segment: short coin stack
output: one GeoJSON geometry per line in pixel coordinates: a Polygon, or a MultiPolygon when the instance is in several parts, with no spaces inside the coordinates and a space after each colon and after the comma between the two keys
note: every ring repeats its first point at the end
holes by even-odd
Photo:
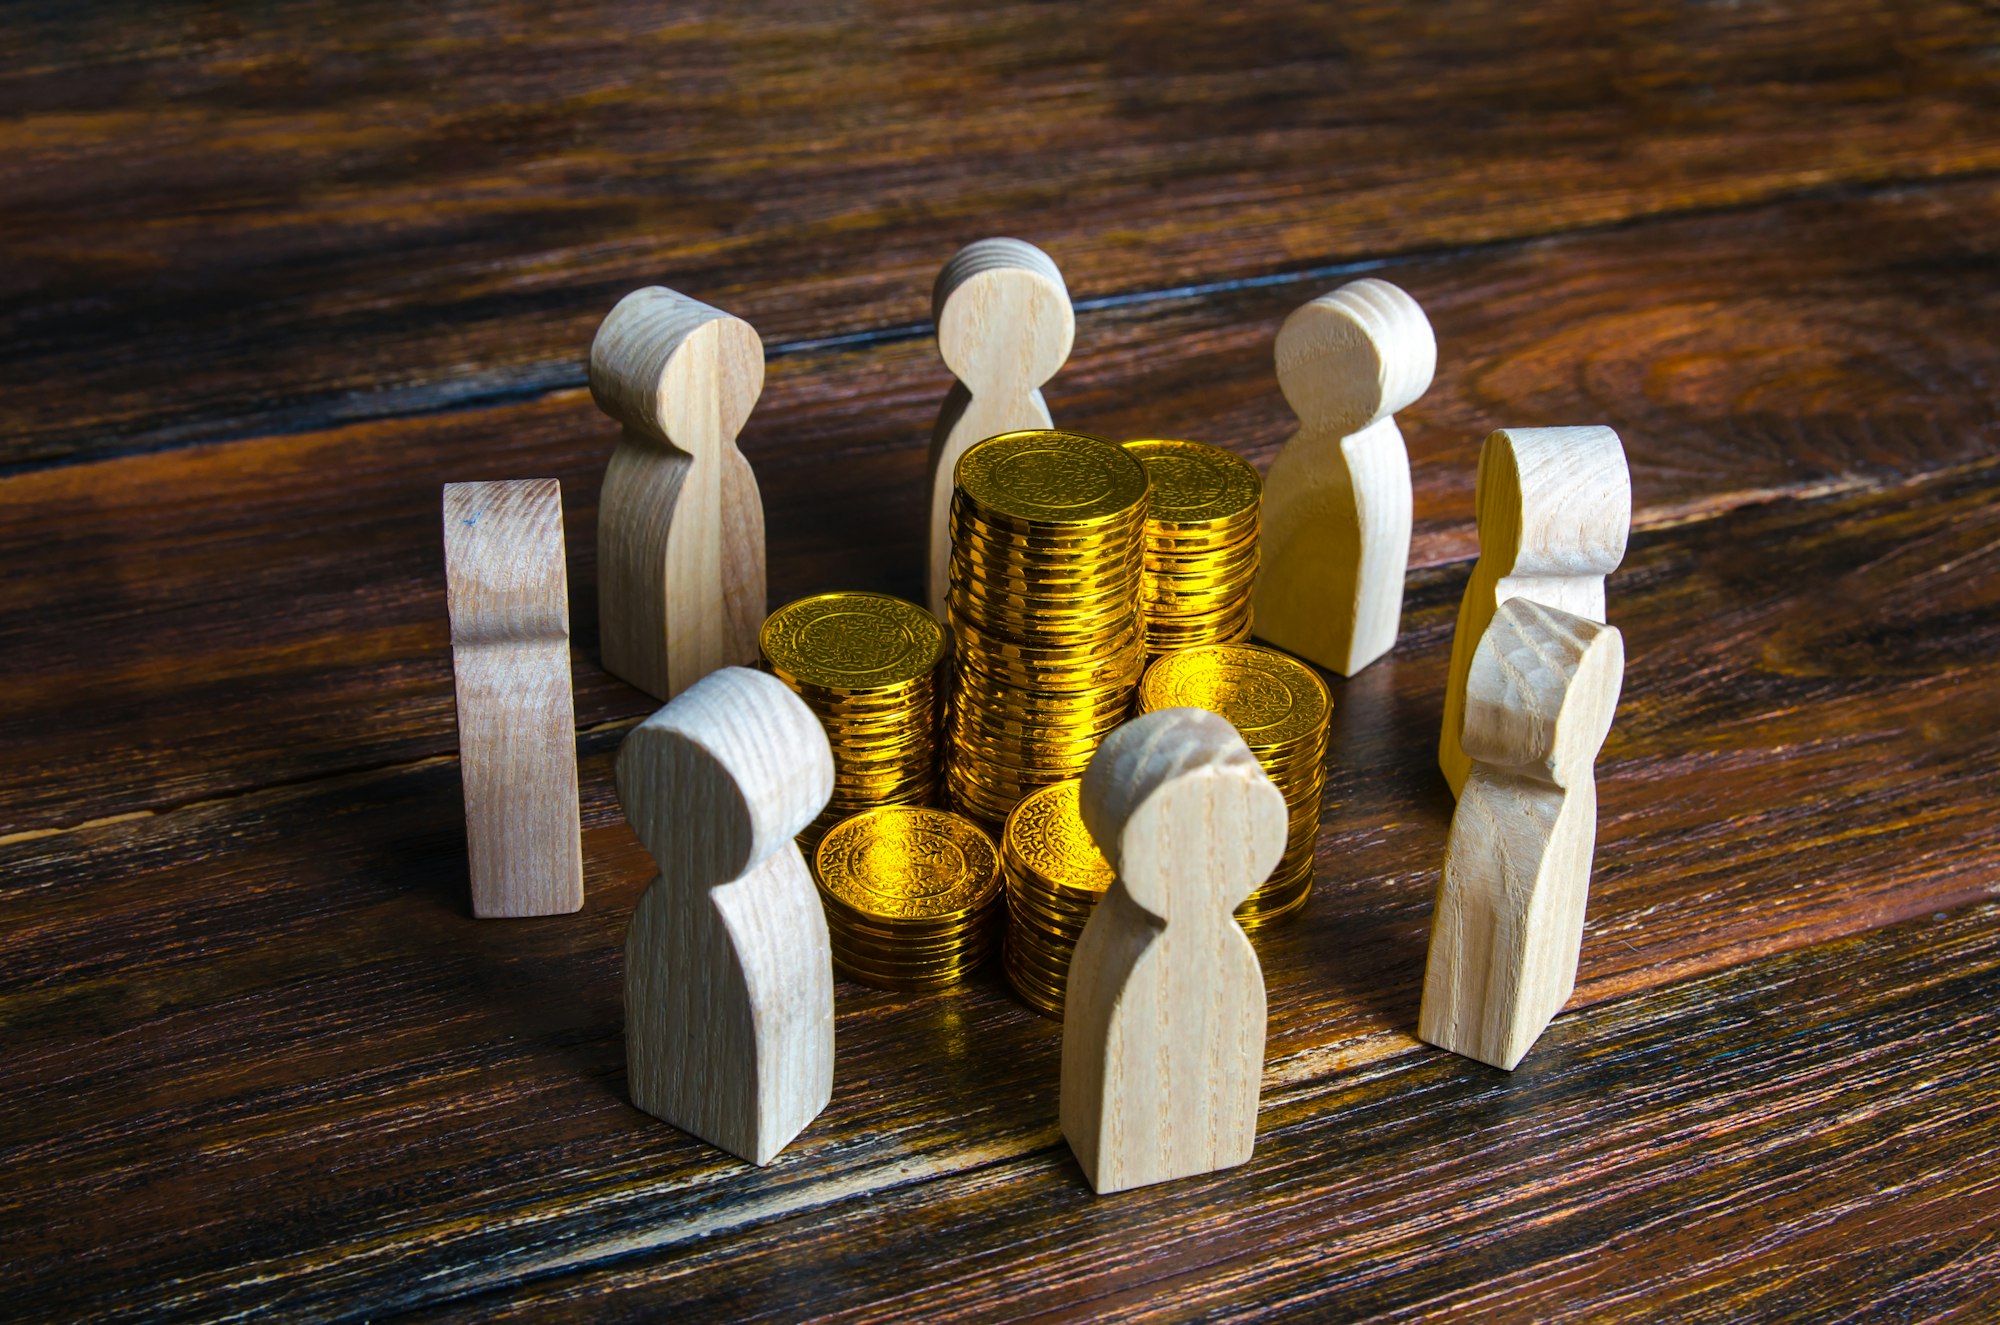
{"type": "Polygon", "coordinates": [[[835,765],[835,785],[827,807],[800,836],[807,845],[815,844],[834,823],[858,811],[882,805],[933,803],[941,787],[938,737],[942,727],[944,630],[927,610],[903,600],[875,593],[841,591],[800,599],[770,614],[759,633],[760,650],[766,667],[799,695],[825,726],[835,765]]]}
{"type": "Polygon", "coordinates": [[[1008,817],[1001,843],[1008,910],[1002,966],[1015,990],[1030,1005],[1051,1016],[1061,1017],[1069,962],[1086,921],[1115,878],[1079,814],[1080,780],[1067,780],[1041,788],[1025,797],[1008,817]]]}
{"type": "Polygon", "coordinates": [[[829,830],[814,853],[814,871],[827,917],[833,960],[842,974],[863,983],[897,990],[931,990],[957,983],[991,952],[1001,901],[999,854],[990,837],[973,822],[945,810],[889,805],[848,817],[829,830]]]}
{"type": "Polygon", "coordinates": [[[1147,483],[1145,467],[1123,448],[1100,439],[1052,430],[1002,434],[975,445],[959,461],[952,509],[949,605],[957,688],[951,712],[948,786],[955,806],[989,823],[999,825],[1023,796],[1040,786],[1080,775],[1101,739],[1128,715],[1132,690],[1144,663],[1144,636],[1139,614],[1147,483]]]}
{"type": "Polygon", "coordinates": [[[1142,714],[1173,707],[1195,707],[1218,713],[1233,724],[1286,801],[1290,814],[1287,847],[1275,871],[1237,908],[1236,917],[1246,928],[1270,923],[1302,907],[1313,882],[1314,851],[1323,791],[1331,696],[1313,669],[1278,651],[1249,644],[1219,644],[1189,648],[1164,656],[1150,666],[1139,688],[1138,707],[1142,714]]]}
{"type": "Polygon", "coordinates": [[[1197,441],[1147,439],[1124,443],[1149,471],[1150,493],[1145,535],[1143,609],[1148,653],[1155,656],[1188,646],[1248,639],[1251,628],[1251,587],[1258,568],[1262,481],[1252,465],[1230,452],[1197,441]]]}

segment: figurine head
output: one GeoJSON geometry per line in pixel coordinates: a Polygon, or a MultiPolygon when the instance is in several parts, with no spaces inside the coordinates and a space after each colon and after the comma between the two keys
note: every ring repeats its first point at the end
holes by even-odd
{"type": "Polygon", "coordinates": [[[1463,738],[1465,753],[1474,761],[1501,767],[1565,788],[1587,777],[1611,726],[1622,683],[1624,660],[1622,635],[1616,628],[1518,597],[1501,604],[1475,652],[1467,675],[1463,738]]]}
{"type": "Polygon", "coordinates": [[[1420,306],[1405,291],[1385,281],[1369,278],[1349,283],[1296,309],[1281,326],[1274,349],[1280,388],[1303,425],[1348,436],[1411,405],[1428,389],[1434,375],[1437,351],[1434,332],[1420,306]]]}
{"type": "Polygon", "coordinates": [[[666,877],[713,885],[732,880],[793,839],[826,804],[833,786],[833,763],[820,720],[777,678],[745,668],[729,666],[702,678],[632,731],[622,745],[615,765],[619,794],[628,819],[666,877]]]}
{"type": "Polygon", "coordinates": [[[590,351],[590,388],[597,407],[627,427],[661,440],[699,459],[728,445],[742,429],[761,392],[764,374],[763,345],[750,324],[665,287],[646,287],[623,297],[599,327],[590,351]]]}
{"type": "Polygon", "coordinates": [[[1217,714],[1195,708],[1168,708],[1126,722],[1106,739],[1086,768],[1079,801],[1083,819],[1129,897],[1147,911],[1168,921],[1226,917],[1274,870],[1286,846],[1287,805],[1232,725],[1217,714]]]}
{"type": "Polygon", "coordinates": [[[932,295],[939,350],[948,367],[975,397],[1005,382],[1023,382],[1035,388],[1052,378],[1068,358],[1074,339],[1074,314],[1062,276],[1049,256],[1033,245],[1014,238],[981,239],[963,248],[941,270],[932,295]]]}
{"type": "Polygon", "coordinates": [[[1631,502],[1630,478],[1620,438],[1607,426],[1499,429],[1490,434],[1482,447],[1476,484],[1481,557],[1493,557],[1504,574],[1523,577],[1610,574],[1622,561],[1629,533],[1631,502]]]}

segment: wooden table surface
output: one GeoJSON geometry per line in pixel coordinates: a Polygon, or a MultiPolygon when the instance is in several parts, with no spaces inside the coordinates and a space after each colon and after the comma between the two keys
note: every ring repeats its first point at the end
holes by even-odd
{"type": "Polygon", "coordinates": [[[27,1319],[878,1319],[1347,1317],[1993,1319],[2000,1304],[2000,17],[1978,3],[1301,5],[555,6],[310,1],[11,6],[0,62],[0,1034],[0,1314],[27,1319]],[[599,668],[593,562],[597,486],[615,433],[582,390],[590,331],[626,289],[665,282],[748,318],[770,347],[768,386],[742,440],[764,486],[773,602],[840,586],[918,595],[927,433],[948,382],[925,321],[934,270],[961,243],[993,233],[1036,240],[1062,265],[1079,310],[1075,357],[1046,393],[1060,423],[1108,435],[1199,436],[1266,463],[1292,423],[1272,375],[1271,338],[1291,307],[1365,271],[1410,289],[1438,329],[1437,385],[1402,417],[1415,468],[1416,534],[1401,646],[1336,692],[1317,891],[1300,922],[1262,938],[1271,1033],[1257,1154],[1239,1170],[1094,1200],[1055,1125],[1059,1027],[1015,1003],[992,970],[945,996],[905,997],[839,983],[834,1101],[776,1165],[753,1171],[627,1104],[619,1007],[623,929],[650,867],[616,807],[610,757],[650,702],[599,668]],[[1450,632],[1470,553],[1476,448],[1493,426],[1607,423],[1633,466],[1635,537],[1608,594],[1632,661],[1600,773],[1603,823],[1576,1000],[1512,1076],[1426,1048],[1411,1034],[1450,801],[1432,762],[1450,632]],[[437,513],[444,481],[556,475],[568,520],[588,904],[573,918],[470,920],[437,513]]]}

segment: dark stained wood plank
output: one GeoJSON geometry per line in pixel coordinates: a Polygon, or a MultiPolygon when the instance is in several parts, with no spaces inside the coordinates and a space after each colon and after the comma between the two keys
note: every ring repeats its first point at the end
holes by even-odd
{"type": "Polygon", "coordinates": [[[629,287],[663,280],[747,317],[776,343],[921,323],[935,269],[956,245],[987,233],[1019,233],[1047,244],[1084,299],[1753,203],[1794,192],[1994,170],[2000,163],[1992,15],[1973,2],[1910,7],[1881,0],[1683,6],[1655,2],[1316,6],[1285,0],[1107,9],[998,3],[879,7],[593,4],[496,12],[475,0],[423,6],[309,0],[244,9],[188,3],[11,6],[0,53],[0,334],[9,346],[9,388],[0,399],[0,464],[20,464],[450,406],[573,384],[595,320],[629,287]]]}
{"type": "MultiPolygon", "coordinates": [[[[38,831],[333,773],[446,754],[454,748],[437,508],[439,485],[459,478],[556,475],[565,486],[581,723],[633,719],[651,706],[595,666],[594,502],[612,433],[580,391],[500,409],[200,448],[0,479],[0,637],[0,833],[38,831]]],[[[1479,439],[1499,423],[1610,422],[1626,438],[1641,525],[1674,523],[1779,494],[1888,483],[2000,454],[1998,288],[1977,276],[1999,260],[2000,185],[1985,182],[1832,202],[1808,202],[1409,264],[1391,272],[1430,308],[1442,342],[1439,383],[1403,420],[1417,471],[1417,566],[1471,554],[1471,491],[1479,439]]],[[[778,359],[744,438],[767,500],[773,602],[826,588],[865,587],[918,595],[927,431],[949,379],[926,340],[778,359]]],[[[1117,436],[1188,435],[1224,442],[1265,463],[1293,422],[1273,383],[1269,347],[1279,321],[1316,286],[1240,290],[1085,315],[1075,361],[1049,392],[1060,421],[1117,436]]]]}
{"type": "MultiPolygon", "coordinates": [[[[949,997],[908,998],[840,986],[836,1099],[782,1166],[750,1172],[624,1104],[618,982],[623,927],[649,868],[613,806],[609,763],[619,731],[583,738],[588,907],[576,918],[500,924],[467,919],[456,767],[444,758],[0,845],[0,1027],[0,1233],[9,1247],[0,1293],[50,1318],[120,1310],[170,1319],[264,1310],[305,1320],[433,1302],[666,1249],[728,1270],[737,1233],[790,1237],[788,1217],[845,1221],[938,1196],[942,1222],[966,1196],[1028,1177],[1057,1208],[1077,1195],[1053,1141],[1058,1028],[1013,1004],[990,973],[949,997]]],[[[1600,767],[1604,816],[1577,1006],[1995,896],[1990,833],[2000,799],[2000,466],[1889,490],[1765,505],[1641,535],[1613,599],[1633,657],[1622,714],[1600,767]]],[[[1450,1148],[1471,1125],[1524,1118],[1485,1070],[1437,1059],[1440,1085],[1381,1075],[1410,1053],[1429,905],[1450,805],[1431,763],[1439,693],[1462,566],[1420,575],[1404,650],[1339,686],[1318,892],[1299,923],[1260,940],[1271,996],[1269,1169],[1242,1173],[1283,1194],[1380,1127],[1450,1148]],[[1285,1135],[1332,1109],[1339,1122],[1288,1151],[1285,1135]]],[[[1730,1015],[1729,1054],[1797,1063],[1696,1131],[1725,1137],[1781,1104],[1838,1125],[1854,1111],[1816,1087],[1850,1051],[1890,1052],[1898,1035],[1858,1040],[1730,1015]]],[[[1687,1109],[1729,1065],[1719,1050],[1658,1071],[1673,1088],[1645,1127],[1689,1130],[1687,1109]]],[[[1922,1046],[1928,1021],[1904,1034],[1917,1076],[1944,1081],[1991,1035],[1982,1022],[1922,1046]]],[[[1630,1100],[1646,1083],[1621,1059],[1564,1098],[1630,1100]]],[[[866,1265],[752,1291],[870,1292],[866,1265]]],[[[1897,1088],[1896,1105],[1928,1128],[1963,1097],[1897,1088]]],[[[1336,1223],[1387,1207],[1377,1191],[1344,1208],[1358,1175],[1327,1188],[1336,1223]]],[[[1513,1185],[1537,1197],[1562,1126],[1513,1185]]],[[[1125,1250],[1168,1273],[1178,1251],[1141,1238],[1125,1250]]],[[[1899,1172],[1916,1202],[1931,1179],[1927,1159],[1899,1172]]],[[[1090,1241],[1090,1215],[1042,1233],[1090,1241]]],[[[1754,980],[1751,1002],[1792,1006],[1754,980]]],[[[1813,1173],[1863,1180],[1824,1157],[1813,1173]]],[[[1283,1221],[1278,1201],[1244,1217],[1283,1221]]]]}
{"type": "Polygon", "coordinates": [[[1285,1318],[1458,1319],[1463,1312],[1534,1321],[1990,1318],[2000,1299],[2000,991],[2000,908],[1988,907],[1739,968],[1562,1019],[1511,1077],[1435,1051],[1411,1053],[1266,1097],[1256,1154],[1243,1169],[1095,1200],[1060,1141],[1023,1156],[693,1241],[666,1224],[655,1235],[673,1246],[601,1272],[500,1287],[422,1319],[691,1320],[1100,1318],[1126,1320],[1285,1318]]]}

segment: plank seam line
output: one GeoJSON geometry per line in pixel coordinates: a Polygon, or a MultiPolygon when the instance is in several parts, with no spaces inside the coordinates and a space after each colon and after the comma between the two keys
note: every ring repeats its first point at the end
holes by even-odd
{"type": "MultiPolygon", "coordinates": [[[[1587,238],[1682,221],[1743,215],[1804,202],[1862,200],[2000,179],[2000,170],[1984,169],[1860,182],[1840,182],[1775,193],[1749,201],[1665,209],[1567,229],[1525,233],[1464,244],[1412,249],[1259,275],[1108,294],[1073,301],[1077,313],[1137,308],[1244,290],[1281,287],[1453,259],[1499,253],[1572,238],[1587,238]]],[[[209,446],[296,435],[355,425],[441,417],[545,401],[588,385],[579,359],[529,365],[485,390],[474,383],[444,383],[372,393],[348,392],[345,398],[360,402],[350,411],[326,403],[299,407],[292,422],[280,410],[262,426],[203,432],[200,423],[164,427],[157,442],[0,463],[0,480],[32,473],[209,446]],[[409,399],[409,405],[369,408],[366,401],[409,399]]],[[[767,345],[765,361],[904,343],[934,334],[934,323],[925,320],[767,345]]]]}
{"type": "MultiPolygon", "coordinates": [[[[2000,455],[1908,475],[1884,476],[1858,475],[1790,488],[1749,489],[1723,496],[1726,504],[1664,510],[1654,517],[1634,519],[1633,534],[1653,534],[1727,518],[1742,512],[1787,501],[1808,504],[1843,497],[1889,493],[1900,489],[1921,487],[1989,469],[2000,471],[2000,455]]],[[[221,794],[95,817],[72,823],[0,834],[0,848],[88,831],[93,829],[213,807],[263,795],[331,789],[348,780],[364,780],[458,762],[456,751],[262,783],[221,794]]],[[[1477,558],[1469,554],[1411,567],[1404,594],[1446,578],[1477,558]]],[[[593,737],[629,729],[651,714],[606,719],[577,729],[579,745],[593,737]]]]}
{"type": "MultiPolygon", "coordinates": [[[[1258,1140],[1319,1125],[1322,1119],[1311,1117],[1266,1125],[1264,1118],[1321,1092],[1351,1087],[1394,1073],[1428,1056],[1452,1057],[1405,1032],[1389,1030],[1361,1034],[1342,1046],[1322,1046],[1267,1065],[1259,1094],[1258,1140]],[[1371,1050],[1357,1061],[1331,1061],[1339,1048],[1371,1050]]],[[[547,1260],[482,1283],[474,1280],[434,1298],[393,1307],[383,1320],[444,1308],[460,1308],[497,1298],[529,1285],[547,1285],[602,1272],[719,1234],[760,1225],[761,1212],[751,1211],[742,1220],[677,1237],[629,1239],[596,1257],[557,1264],[547,1260]]],[[[1784,967],[1806,959],[1813,951],[1881,939],[1883,931],[1915,921],[1907,919],[1767,950],[1754,959],[1693,971],[1653,986],[1582,997],[1562,1008],[1551,1029],[1588,1012],[1616,1010],[1619,1005],[1726,981],[1750,967],[1784,967]]],[[[1019,1151],[979,1156],[957,1167],[939,1164],[872,1188],[835,1190],[819,1201],[806,1201],[774,1213],[777,1220],[825,1214],[846,1205],[944,1182],[974,1180],[984,1173],[1019,1167],[1066,1148],[1059,1133],[1051,1143],[1027,1138],[1019,1151]]],[[[2000,916],[2000,905],[1978,900],[1953,911],[1987,907],[2000,916]]],[[[1141,1287],[1161,1281],[1149,1278],[1141,1287]]]]}

